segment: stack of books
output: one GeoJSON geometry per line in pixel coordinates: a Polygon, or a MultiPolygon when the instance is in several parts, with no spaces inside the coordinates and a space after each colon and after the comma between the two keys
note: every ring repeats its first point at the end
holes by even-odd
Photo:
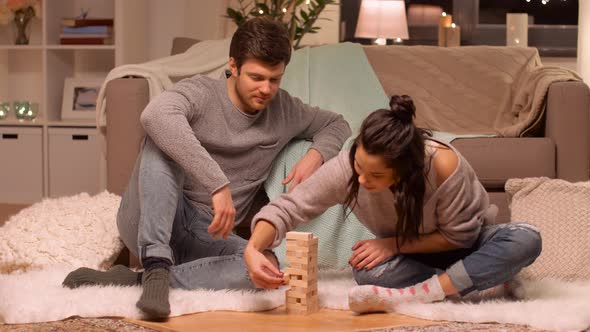
{"type": "Polygon", "coordinates": [[[114,20],[111,18],[62,18],[61,23],[62,27],[60,35],[60,44],[65,45],[104,45],[113,44],[113,28],[114,20]]]}

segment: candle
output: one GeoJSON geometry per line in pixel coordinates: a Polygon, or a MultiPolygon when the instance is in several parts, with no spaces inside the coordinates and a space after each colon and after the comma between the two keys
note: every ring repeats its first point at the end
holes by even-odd
{"type": "Polygon", "coordinates": [[[448,15],[444,12],[443,12],[439,19],[438,34],[438,46],[444,47],[447,46],[446,41],[445,32],[445,28],[450,28],[452,23],[452,15],[448,15]]]}
{"type": "Polygon", "coordinates": [[[506,20],[506,46],[512,46],[527,47],[528,43],[528,13],[521,14],[507,13],[506,20]]]}
{"type": "Polygon", "coordinates": [[[455,25],[455,23],[452,23],[451,27],[449,27],[445,28],[445,36],[446,46],[449,47],[456,47],[460,46],[461,36],[461,31],[459,26],[455,25]]]}

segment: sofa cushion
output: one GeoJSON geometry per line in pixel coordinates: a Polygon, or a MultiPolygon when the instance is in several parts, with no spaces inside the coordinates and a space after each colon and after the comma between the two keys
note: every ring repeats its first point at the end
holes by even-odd
{"type": "Polygon", "coordinates": [[[556,178],[555,157],[555,144],[552,139],[544,137],[533,137],[531,138],[466,138],[456,139],[452,143],[463,155],[472,166],[482,183],[486,189],[503,189],[507,180],[511,178],[540,177],[556,178]]]}

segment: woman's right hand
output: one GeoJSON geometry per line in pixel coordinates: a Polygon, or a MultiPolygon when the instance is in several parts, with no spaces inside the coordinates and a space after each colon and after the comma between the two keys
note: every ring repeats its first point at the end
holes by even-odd
{"type": "Polygon", "coordinates": [[[249,274],[250,278],[256,288],[275,289],[285,284],[283,277],[283,273],[262,253],[252,246],[248,245],[245,250],[244,254],[244,258],[249,274]]]}

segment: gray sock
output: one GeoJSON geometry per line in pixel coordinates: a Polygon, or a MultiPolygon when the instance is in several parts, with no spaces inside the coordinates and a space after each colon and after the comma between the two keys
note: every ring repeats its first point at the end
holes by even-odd
{"type": "Polygon", "coordinates": [[[141,273],[133,271],[122,265],[117,265],[106,271],[100,271],[83,267],[69,273],[62,283],[63,286],[70,288],[77,288],[81,286],[92,286],[97,285],[106,286],[110,285],[123,286],[134,286],[140,284],[141,277],[141,273]]]}
{"type": "Polygon", "coordinates": [[[160,319],[168,317],[170,315],[169,292],[169,271],[164,268],[155,268],[143,273],[142,285],[143,289],[142,295],[136,305],[142,312],[146,314],[148,319],[160,319]]]}

